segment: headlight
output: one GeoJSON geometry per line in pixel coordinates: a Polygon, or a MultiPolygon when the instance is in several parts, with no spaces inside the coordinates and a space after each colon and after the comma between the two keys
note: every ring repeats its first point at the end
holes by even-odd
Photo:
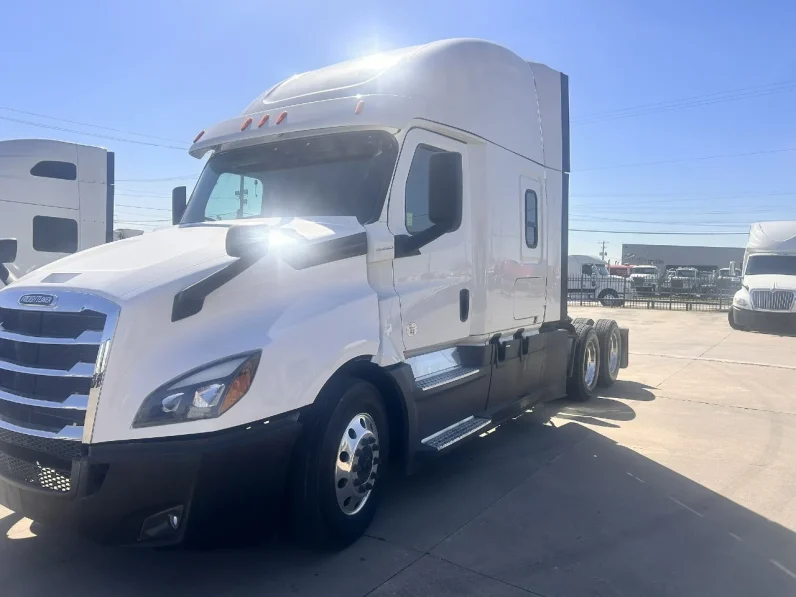
{"type": "Polygon", "coordinates": [[[251,385],[260,360],[260,352],[239,355],[211,363],[188,373],[162,386],[153,392],[144,400],[135,417],[132,427],[136,428],[213,418],[218,417],[237,403],[247,392],[251,385]]]}
{"type": "Polygon", "coordinates": [[[744,308],[749,308],[750,304],[748,296],[748,292],[745,290],[739,290],[734,296],[733,302],[734,306],[744,308]]]}

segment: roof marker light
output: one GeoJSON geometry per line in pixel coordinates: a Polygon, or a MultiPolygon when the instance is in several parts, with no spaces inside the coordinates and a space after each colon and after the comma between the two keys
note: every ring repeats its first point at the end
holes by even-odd
{"type": "Polygon", "coordinates": [[[249,127],[252,122],[252,118],[250,117],[246,119],[242,125],[240,130],[243,131],[249,127]]]}
{"type": "Polygon", "coordinates": [[[360,114],[364,106],[364,100],[360,100],[357,104],[355,108],[355,114],[360,114]]]}
{"type": "Polygon", "coordinates": [[[193,142],[194,143],[198,142],[202,137],[205,133],[204,129],[203,131],[202,129],[196,136],[193,142]]]}
{"type": "Polygon", "coordinates": [[[287,111],[283,111],[278,117],[276,121],[276,123],[277,125],[281,123],[287,116],[287,111]]]}
{"type": "Polygon", "coordinates": [[[258,126],[258,128],[262,127],[265,123],[267,123],[269,119],[269,115],[267,114],[265,114],[260,120],[257,126],[258,126]]]}

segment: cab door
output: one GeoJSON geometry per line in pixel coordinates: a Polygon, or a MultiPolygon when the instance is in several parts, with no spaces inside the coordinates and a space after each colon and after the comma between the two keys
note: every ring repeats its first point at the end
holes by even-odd
{"type": "Polygon", "coordinates": [[[470,200],[467,144],[416,127],[408,132],[401,152],[391,192],[388,219],[389,230],[395,235],[394,286],[400,300],[404,345],[407,354],[417,354],[452,345],[469,335],[470,299],[472,293],[473,271],[470,250],[470,200]],[[449,204],[437,205],[451,213],[434,213],[429,193],[430,184],[461,188],[458,194],[451,192],[449,204]],[[447,181],[444,172],[436,182],[430,179],[432,161],[442,154],[450,166],[447,181]],[[454,222],[444,233],[435,232],[435,218],[451,217],[454,222]],[[454,180],[458,168],[460,180],[454,180]]]}

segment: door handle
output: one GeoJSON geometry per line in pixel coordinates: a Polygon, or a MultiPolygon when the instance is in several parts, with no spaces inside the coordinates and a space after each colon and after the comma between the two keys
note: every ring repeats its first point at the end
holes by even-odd
{"type": "Polygon", "coordinates": [[[469,307],[470,297],[468,289],[461,289],[459,295],[459,299],[460,321],[465,323],[468,319],[469,315],[469,307]]]}

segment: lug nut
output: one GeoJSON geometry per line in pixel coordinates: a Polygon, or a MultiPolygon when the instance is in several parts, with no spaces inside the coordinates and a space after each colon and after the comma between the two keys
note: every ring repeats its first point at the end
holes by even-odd
{"type": "Polygon", "coordinates": [[[366,491],[366,490],[365,486],[361,486],[357,488],[357,491],[360,493],[365,493],[366,491]]]}

